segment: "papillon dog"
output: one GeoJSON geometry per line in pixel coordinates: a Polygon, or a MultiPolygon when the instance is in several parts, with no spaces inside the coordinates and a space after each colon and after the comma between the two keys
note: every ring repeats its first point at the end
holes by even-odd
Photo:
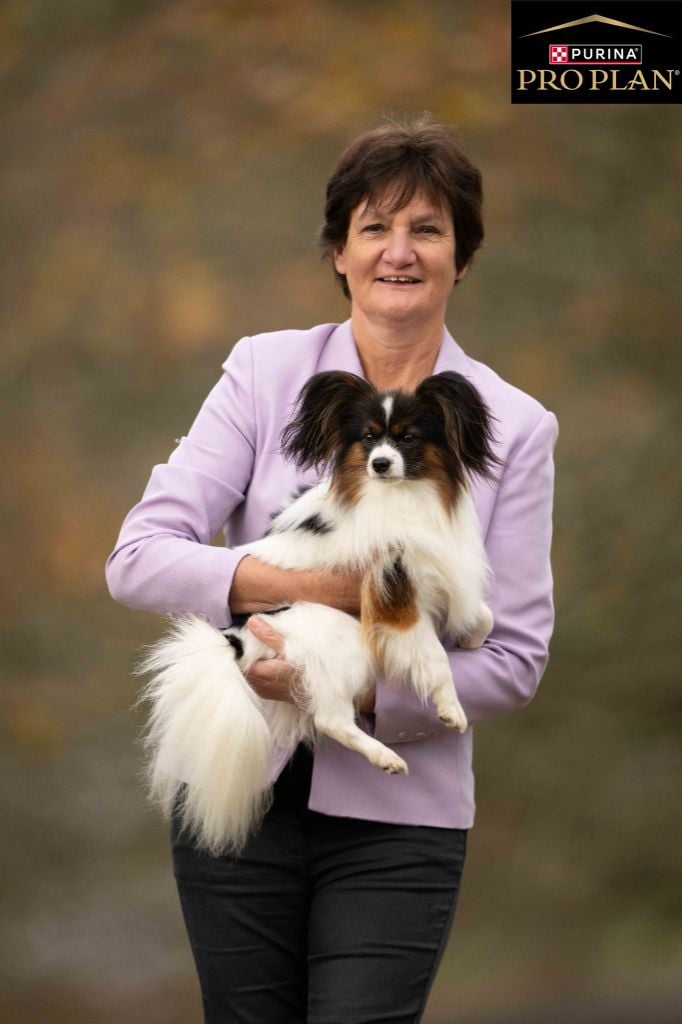
{"type": "Polygon", "coordinates": [[[492,628],[492,615],[485,601],[488,566],[468,480],[471,474],[490,478],[496,465],[490,415],[476,388],[460,374],[448,371],[425,379],[414,392],[380,392],[362,378],[346,372],[323,372],[312,377],[301,390],[295,417],[282,434],[282,453],[301,468],[317,468],[322,481],[299,495],[275,517],[266,536],[248,546],[247,551],[268,564],[297,570],[349,570],[362,574],[360,619],[330,607],[301,601],[269,615],[273,626],[284,636],[284,659],[299,671],[294,703],[261,700],[245,678],[255,661],[276,655],[244,626],[220,630],[195,616],[176,621],[169,635],[149,650],[139,670],[153,674],[141,697],[153,704],[147,734],[150,792],[168,814],[177,805],[184,825],[210,853],[239,852],[271,801],[269,771],[276,746],[291,752],[299,742],[327,736],[364,756],[387,773],[407,773],[406,761],[357,725],[355,703],[379,675],[395,685],[411,685],[424,703],[431,698],[441,722],[462,733],[467,727],[441,637],[468,649],[480,647],[492,628]]]}

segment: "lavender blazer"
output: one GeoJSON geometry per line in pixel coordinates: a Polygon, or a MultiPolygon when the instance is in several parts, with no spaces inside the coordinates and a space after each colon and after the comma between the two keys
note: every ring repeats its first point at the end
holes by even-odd
{"type": "MultiPolygon", "coordinates": [[[[316,371],[341,369],[363,374],[349,321],[244,338],[237,343],[224,365],[224,375],[209,394],[187,436],[182,438],[166,464],[155,467],[141,501],[129,512],[106,567],[111,596],[131,608],[174,615],[192,612],[223,628],[231,622],[226,602],[234,572],[243,554],[239,547],[263,535],[272,516],[301,484],[313,482],[314,474],[297,470],[279,455],[279,439],[303,383],[316,371]],[[211,539],[224,528],[226,547],[211,546],[211,539]]],[[[449,657],[460,700],[471,724],[521,708],[532,698],[546,664],[553,619],[550,555],[553,478],[552,454],[557,434],[556,418],[535,400],[504,381],[488,367],[469,358],[445,329],[435,371],[456,370],[472,380],[496,418],[497,450],[505,465],[496,482],[474,482],[474,497],[493,574],[488,598],[495,620],[493,632],[479,651],[452,650],[449,657]]],[[[469,828],[475,818],[471,727],[462,736],[443,727],[430,704],[423,708],[412,693],[378,680],[375,715],[366,718],[363,725],[384,743],[398,746],[409,767],[409,776],[386,776],[363,758],[324,736],[315,753],[309,808],[326,814],[397,823],[469,828]]],[[[273,766],[273,779],[280,772],[287,757],[284,751],[273,766]]]]}

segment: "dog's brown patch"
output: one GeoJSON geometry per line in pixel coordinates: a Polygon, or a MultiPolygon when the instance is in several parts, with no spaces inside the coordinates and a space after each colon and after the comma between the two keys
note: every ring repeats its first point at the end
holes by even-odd
{"type": "Polygon", "coordinates": [[[367,475],[366,465],[367,457],[361,442],[355,442],[345,455],[342,463],[338,465],[334,473],[331,489],[337,499],[341,504],[350,505],[358,500],[362,486],[366,479],[367,475]]]}
{"type": "Polygon", "coordinates": [[[461,486],[461,480],[453,478],[446,468],[437,448],[427,443],[424,448],[423,459],[426,472],[422,475],[433,480],[440,500],[446,513],[450,513],[457,503],[461,486]]]}
{"type": "Polygon", "coordinates": [[[416,437],[419,436],[418,432],[414,427],[412,420],[407,418],[403,418],[390,423],[389,432],[392,437],[398,439],[404,434],[408,432],[416,437]]]}
{"type": "Polygon", "coordinates": [[[364,636],[375,659],[380,659],[381,639],[382,629],[386,627],[403,631],[408,630],[414,626],[419,618],[416,602],[415,588],[399,556],[393,563],[369,571],[364,577],[361,590],[361,625],[364,636]]]}

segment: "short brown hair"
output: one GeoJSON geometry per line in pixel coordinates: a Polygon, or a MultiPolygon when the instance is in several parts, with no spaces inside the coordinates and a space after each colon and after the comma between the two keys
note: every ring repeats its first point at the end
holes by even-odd
{"type": "MultiPolygon", "coordinates": [[[[392,212],[403,208],[417,192],[422,192],[434,203],[452,214],[456,244],[455,266],[459,272],[470,263],[483,238],[481,174],[461,149],[455,128],[437,123],[428,113],[406,123],[389,122],[360,135],[344,149],[327,185],[324,223],[320,233],[320,244],[325,258],[332,259],[335,251],[345,244],[352,212],[363,200],[374,201],[390,192],[392,212]]],[[[346,296],[350,298],[346,277],[335,271],[346,296]]]]}

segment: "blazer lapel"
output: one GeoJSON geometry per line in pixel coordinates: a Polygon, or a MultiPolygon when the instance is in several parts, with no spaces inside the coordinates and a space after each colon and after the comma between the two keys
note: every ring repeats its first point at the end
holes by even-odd
{"type": "Polygon", "coordinates": [[[335,327],[329,336],[320,354],[317,366],[317,372],[333,370],[343,370],[353,373],[364,378],[364,374],[359,355],[352,332],[350,319],[335,327]]]}
{"type": "Polygon", "coordinates": [[[467,377],[471,377],[471,372],[468,358],[463,350],[455,341],[447,328],[444,328],[443,339],[434,369],[435,374],[447,371],[455,371],[467,377]]]}

